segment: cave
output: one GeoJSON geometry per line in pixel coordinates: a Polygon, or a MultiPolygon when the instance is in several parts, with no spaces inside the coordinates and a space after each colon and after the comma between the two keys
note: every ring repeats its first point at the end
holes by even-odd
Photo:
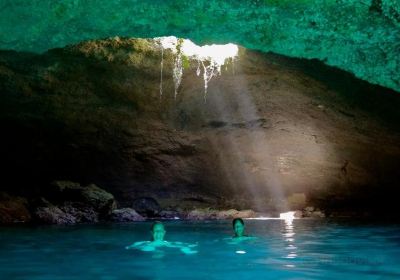
{"type": "MultiPolygon", "coordinates": [[[[308,230],[327,224],[337,230],[336,223],[342,223],[353,231],[359,228],[367,236],[375,236],[363,224],[388,225],[385,234],[394,240],[394,255],[399,252],[398,214],[400,150],[400,6],[396,0],[363,1],[345,0],[313,1],[309,0],[161,1],[117,0],[107,1],[61,0],[5,1],[0,1],[0,153],[2,164],[2,183],[0,187],[0,225],[9,239],[16,230],[21,238],[38,238],[43,243],[43,233],[51,235],[52,225],[63,232],[63,226],[79,229],[84,238],[88,226],[101,231],[122,225],[141,234],[143,227],[154,221],[151,232],[165,234],[163,220],[169,228],[180,229],[173,221],[182,221],[182,228],[199,225],[208,234],[207,222],[212,221],[218,229],[226,220],[235,219],[232,226],[244,225],[243,219],[257,232],[262,227],[259,221],[284,222],[283,230],[277,223],[270,227],[292,237],[296,223],[308,230]]],[[[356,262],[369,266],[379,265],[382,260],[368,260],[352,256],[346,262],[334,255],[327,263],[346,265],[356,262]]],[[[174,278],[197,279],[186,274],[188,269],[180,268],[174,278]]],[[[93,272],[83,277],[78,271],[70,279],[87,279],[100,276],[93,272]]],[[[6,275],[24,278],[25,274],[0,269],[6,275]]],[[[170,279],[164,276],[143,274],[144,279],[170,279]]],[[[195,254],[191,246],[180,248],[184,254],[195,254]]],[[[393,277],[400,275],[397,269],[387,268],[393,277]]],[[[246,255],[246,250],[239,248],[234,253],[246,255]]],[[[117,279],[142,275],[129,273],[117,279]]],[[[289,238],[286,245],[296,247],[289,238]]]]}

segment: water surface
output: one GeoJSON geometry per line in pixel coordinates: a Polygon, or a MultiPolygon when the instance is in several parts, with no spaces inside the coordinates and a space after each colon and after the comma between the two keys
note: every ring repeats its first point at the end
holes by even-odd
{"type": "Polygon", "coordinates": [[[247,233],[260,237],[257,240],[230,245],[225,238],[232,236],[230,221],[189,222],[179,221],[166,221],[166,240],[198,243],[196,255],[186,255],[177,249],[163,248],[154,252],[144,252],[137,250],[126,250],[125,246],[139,240],[148,240],[150,236],[150,222],[119,224],[67,226],[15,227],[0,228],[0,279],[7,279],[364,279],[400,279],[400,225],[377,225],[307,220],[294,220],[292,224],[279,220],[247,220],[247,233]]]}

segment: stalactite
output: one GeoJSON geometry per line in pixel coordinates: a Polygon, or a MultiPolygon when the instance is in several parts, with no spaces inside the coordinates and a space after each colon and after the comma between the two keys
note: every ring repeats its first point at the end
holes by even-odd
{"type": "Polygon", "coordinates": [[[168,49],[172,51],[174,55],[173,71],[174,91],[174,97],[176,98],[180,84],[181,84],[183,75],[183,56],[188,59],[197,60],[198,63],[195,75],[200,76],[202,70],[201,69],[200,64],[203,69],[204,93],[204,99],[206,103],[209,82],[213,77],[221,74],[221,68],[229,58],[232,60],[232,67],[234,59],[237,55],[238,49],[237,45],[230,44],[224,45],[198,46],[186,39],[178,39],[172,36],[170,37],[166,37],[156,38],[160,44],[162,49],[161,74],[160,89],[160,98],[162,94],[163,56],[164,49],[168,49]]]}

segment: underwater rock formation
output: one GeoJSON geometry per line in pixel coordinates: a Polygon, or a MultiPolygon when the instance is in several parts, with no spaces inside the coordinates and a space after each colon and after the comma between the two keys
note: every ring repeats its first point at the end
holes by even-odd
{"type": "Polygon", "coordinates": [[[82,0],[60,0],[56,2],[49,0],[16,1],[4,0],[0,2],[0,49],[41,52],[56,47],[63,47],[68,44],[74,44],[84,40],[121,36],[148,38],[173,35],[190,39],[200,44],[209,43],[236,43],[252,49],[273,52],[293,57],[316,58],[329,65],[335,66],[353,73],[362,79],[400,91],[400,5],[398,0],[324,0],[304,1],[282,0],[236,0],[208,1],[204,0],[126,1],[111,0],[102,2],[82,0]]]}
{"type": "Polygon", "coordinates": [[[84,204],[98,214],[100,219],[115,210],[115,197],[121,207],[133,207],[134,200],[151,197],[159,204],[158,215],[169,215],[202,208],[227,209],[251,209],[264,212],[285,210],[311,205],[328,212],[343,209],[383,212],[394,207],[398,191],[400,155],[399,113],[400,95],[394,91],[357,80],[351,75],[326,66],[316,61],[297,60],[240,48],[237,60],[222,67],[222,75],[214,78],[209,85],[206,104],[203,97],[204,81],[196,75],[197,61],[185,60],[181,85],[175,98],[173,76],[174,55],[167,49],[164,53],[163,93],[160,97],[160,73],[161,49],[155,40],[113,38],[105,40],[83,42],[77,45],[49,51],[41,55],[10,51],[0,51],[0,155],[4,163],[2,189],[7,192],[28,197],[43,196],[53,203],[37,215],[52,221],[70,221],[69,215],[78,209],[81,219],[96,220],[92,212],[79,210],[84,204]],[[60,179],[81,183],[66,186],[48,183],[60,179]],[[89,183],[95,183],[101,190],[89,183]]]}

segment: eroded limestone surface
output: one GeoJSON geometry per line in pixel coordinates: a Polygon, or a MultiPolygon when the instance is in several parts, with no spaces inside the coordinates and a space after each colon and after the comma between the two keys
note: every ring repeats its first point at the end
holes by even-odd
{"type": "Polygon", "coordinates": [[[174,55],[166,50],[164,54],[163,96],[160,96],[160,49],[154,40],[112,38],[107,40],[85,42],[62,49],[55,49],[41,55],[7,51],[0,52],[0,128],[2,132],[0,151],[3,164],[3,189],[28,196],[40,195],[45,185],[54,180],[71,180],[86,185],[92,182],[114,195],[120,207],[132,208],[134,200],[143,197],[154,198],[163,210],[174,212],[178,209],[232,208],[265,211],[278,211],[290,208],[297,209],[310,205],[326,209],[354,209],[383,211],[396,205],[400,158],[399,114],[400,96],[395,92],[354,79],[351,75],[325,66],[318,62],[290,59],[272,54],[265,54],[240,48],[238,60],[222,67],[222,75],[214,78],[209,84],[207,102],[204,102],[204,84],[202,78],[196,75],[197,62],[188,60],[183,70],[183,78],[176,97],[172,75],[174,55]]]}

